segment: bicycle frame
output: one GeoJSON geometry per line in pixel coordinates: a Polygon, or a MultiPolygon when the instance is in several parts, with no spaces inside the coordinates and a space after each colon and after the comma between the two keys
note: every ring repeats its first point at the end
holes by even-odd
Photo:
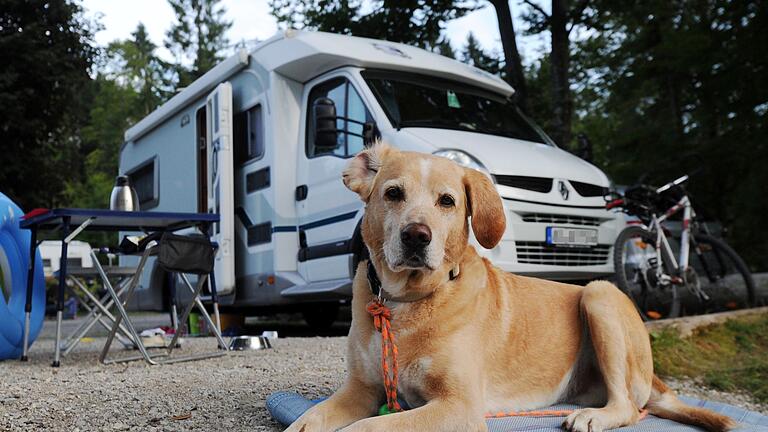
{"type": "MultiPolygon", "coordinates": [[[[655,247],[657,262],[663,262],[674,272],[673,276],[664,274],[662,266],[656,266],[656,275],[661,282],[665,284],[678,281],[689,269],[689,264],[691,236],[691,222],[696,215],[688,195],[684,195],[676,204],[671,207],[661,216],[652,213],[651,224],[643,227],[650,232],[656,232],[656,243],[655,247]],[[672,249],[663,228],[662,223],[683,210],[681,241],[679,258],[675,259],[672,249]]],[[[656,193],[661,193],[688,180],[688,176],[686,175],[657,189],[656,193]]]]}
{"type": "MultiPolygon", "coordinates": [[[[685,273],[689,267],[691,227],[691,220],[696,216],[689,198],[684,195],[676,204],[671,207],[661,216],[652,215],[652,221],[648,228],[652,233],[655,228],[657,235],[656,249],[657,253],[657,258],[666,260],[670,268],[675,270],[677,276],[685,273]],[[662,225],[667,220],[679,212],[683,211],[681,239],[679,258],[676,260],[662,225]]],[[[657,271],[661,272],[660,267],[657,271]]]]}

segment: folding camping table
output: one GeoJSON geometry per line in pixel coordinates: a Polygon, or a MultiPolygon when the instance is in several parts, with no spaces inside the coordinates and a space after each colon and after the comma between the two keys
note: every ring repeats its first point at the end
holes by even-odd
{"type": "MultiPolygon", "coordinates": [[[[42,209],[31,212],[24,217],[20,224],[21,228],[31,230],[30,260],[26,298],[22,362],[28,358],[28,343],[34,269],[35,262],[34,255],[38,245],[37,238],[40,232],[57,233],[61,240],[61,262],[58,278],[57,305],[57,321],[53,367],[60,367],[61,341],[61,329],[67,273],[67,245],[84,231],[140,231],[146,234],[161,232],[172,232],[190,228],[198,228],[200,232],[210,237],[212,225],[219,221],[219,214],[138,211],[132,212],[95,209],[79,209],[62,208],[58,209],[42,209]]],[[[128,286],[125,298],[122,302],[93,251],[94,263],[111,298],[119,313],[114,319],[109,338],[100,359],[103,363],[111,342],[124,320],[126,329],[147,362],[153,364],[158,363],[146,351],[123,306],[123,302],[130,298],[153,247],[149,246],[141,254],[141,258],[128,286]]],[[[219,310],[215,286],[215,281],[212,276],[203,276],[198,279],[197,288],[193,288],[186,277],[182,274],[182,280],[193,293],[193,300],[185,311],[187,316],[193,306],[197,304],[206,319],[210,321],[210,317],[205,310],[199,297],[203,285],[210,277],[211,298],[215,311],[219,310]]],[[[219,343],[219,347],[226,351],[226,346],[221,337],[220,330],[210,322],[219,343]]],[[[173,341],[174,346],[179,331],[173,341]]]]}

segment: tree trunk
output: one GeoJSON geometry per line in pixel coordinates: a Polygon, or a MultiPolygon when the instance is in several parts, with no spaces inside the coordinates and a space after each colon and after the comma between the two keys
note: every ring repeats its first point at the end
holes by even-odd
{"type": "Polygon", "coordinates": [[[551,85],[554,116],[554,129],[551,136],[559,146],[566,148],[570,147],[571,141],[571,127],[572,103],[569,85],[569,65],[570,61],[569,40],[569,33],[567,29],[569,5],[569,0],[552,0],[552,11],[550,21],[551,39],[551,52],[550,56],[551,66],[551,85]]]}
{"type": "Polygon", "coordinates": [[[516,43],[516,39],[513,22],[509,5],[509,0],[490,0],[496,11],[500,34],[502,44],[505,58],[505,69],[508,82],[512,85],[516,92],[516,98],[519,106],[524,112],[528,112],[527,97],[527,87],[523,71],[521,59],[516,43]]]}

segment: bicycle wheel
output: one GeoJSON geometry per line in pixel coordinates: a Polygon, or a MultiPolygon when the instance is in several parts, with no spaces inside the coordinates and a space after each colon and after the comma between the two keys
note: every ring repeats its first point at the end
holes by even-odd
{"type": "Polygon", "coordinates": [[[751,274],[746,265],[736,252],[726,243],[722,240],[705,234],[695,234],[691,257],[691,264],[696,271],[699,281],[699,288],[707,297],[702,301],[708,312],[737,309],[755,306],[755,284],[751,274]]]}
{"type": "Polygon", "coordinates": [[[614,246],[614,263],[618,287],[633,300],[642,318],[648,320],[676,317],[680,315],[681,303],[678,293],[678,286],[673,284],[663,284],[658,280],[657,273],[658,266],[662,266],[664,273],[673,274],[666,266],[664,262],[658,262],[655,246],[656,242],[656,234],[638,226],[631,226],[624,229],[618,236],[614,246]]]}

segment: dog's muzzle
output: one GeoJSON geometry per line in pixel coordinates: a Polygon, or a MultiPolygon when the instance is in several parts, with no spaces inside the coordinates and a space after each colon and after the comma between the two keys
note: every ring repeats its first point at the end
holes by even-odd
{"type": "Polygon", "coordinates": [[[432,239],[432,234],[430,228],[424,224],[416,223],[409,223],[401,232],[401,240],[403,247],[403,253],[405,264],[411,267],[420,267],[425,266],[426,250],[432,239]]]}

